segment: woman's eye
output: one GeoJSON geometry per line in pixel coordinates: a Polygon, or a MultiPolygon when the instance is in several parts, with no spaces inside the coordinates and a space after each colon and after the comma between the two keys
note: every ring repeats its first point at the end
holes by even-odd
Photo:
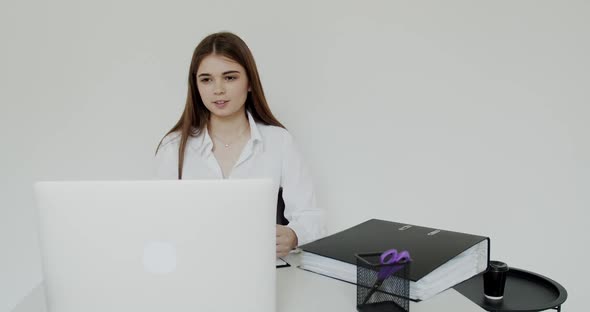
{"type": "Polygon", "coordinates": [[[208,78],[202,78],[200,81],[204,83],[208,82],[212,79],[208,78]]]}
{"type": "Polygon", "coordinates": [[[234,76],[227,76],[224,78],[228,81],[232,81],[238,78],[234,76]]]}

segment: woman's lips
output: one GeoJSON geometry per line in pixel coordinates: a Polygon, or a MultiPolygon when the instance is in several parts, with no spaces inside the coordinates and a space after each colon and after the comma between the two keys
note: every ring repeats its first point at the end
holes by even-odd
{"type": "Polygon", "coordinates": [[[215,107],[221,108],[225,107],[229,101],[223,100],[219,100],[221,101],[216,101],[212,102],[217,106],[215,107]]]}

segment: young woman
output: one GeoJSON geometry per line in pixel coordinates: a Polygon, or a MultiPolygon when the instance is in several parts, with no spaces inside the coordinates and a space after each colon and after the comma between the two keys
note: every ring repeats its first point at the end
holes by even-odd
{"type": "Polygon", "coordinates": [[[323,233],[322,212],[317,208],[311,177],[291,136],[284,127],[273,115],[266,101],[254,59],[247,45],[236,35],[226,32],[220,32],[208,36],[201,41],[194,51],[189,71],[187,101],[181,118],[161,141],[156,151],[157,177],[167,179],[199,179],[272,178],[278,191],[282,187],[282,198],[285,204],[284,213],[287,226],[277,224],[276,250],[277,256],[284,256],[295,247],[319,238],[323,233]]]}

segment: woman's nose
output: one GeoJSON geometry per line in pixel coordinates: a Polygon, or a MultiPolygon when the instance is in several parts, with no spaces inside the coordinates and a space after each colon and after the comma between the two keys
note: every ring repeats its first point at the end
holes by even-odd
{"type": "Polygon", "coordinates": [[[223,83],[219,83],[219,82],[215,84],[214,94],[216,95],[220,95],[225,93],[225,89],[223,83]]]}

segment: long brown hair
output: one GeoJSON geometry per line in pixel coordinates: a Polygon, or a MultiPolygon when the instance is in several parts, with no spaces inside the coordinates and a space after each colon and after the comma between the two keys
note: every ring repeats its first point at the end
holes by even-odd
{"type": "Polygon", "coordinates": [[[240,64],[245,69],[251,90],[248,94],[245,104],[246,110],[250,112],[255,120],[263,124],[285,128],[273,115],[267,103],[253,56],[245,42],[235,34],[228,32],[218,32],[205,37],[194,50],[189,71],[187,100],[184,110],[179,120],[173,128],[167,132],[158,145],[156,155],[165,137],[174,132],[180,131],[180,142],[178,152],[178,179],[182,179],[183,165],[186,145],[189,137],[195,137],[202,133],[209,119],[210,113],[203,103],[198,91],[196,83],[196,76],[199,65],[204,58],[212,54],[226,57],[240,64]]]}

